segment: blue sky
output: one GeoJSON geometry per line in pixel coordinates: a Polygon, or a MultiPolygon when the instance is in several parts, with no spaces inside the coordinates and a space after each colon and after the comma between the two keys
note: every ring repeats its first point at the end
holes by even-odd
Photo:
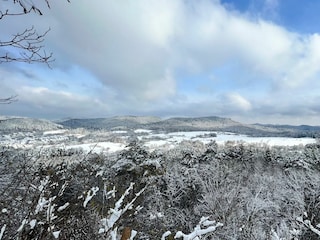
{"type": "MultiPolygon", "coordinates": [[[[163,0],[97,0],[93,1],[77,0],[70,4],[65,1],[52,2],[50,10],[43,7],[44,16],[32,14],[19,17],[10,17],[0,20],[1,41],[9,39],[11,35],[31,26],[37,28],[39,32],[50,29],[45,42],[46,51],[53,52],[55,60],[51,65],[51,69],[41,64],[6,63],[0,64],[0,96],[18,95],[18,101],[9,105],[0,105],[0,115],[26,116],[51,119],[107,117],[119,115],[154,115],[163,117],[182,116],[215,116],[227,117],[246,123],[305,124],[320,125],[320,23],[317,16],[320,11],[320,1],[310,0],[303,2],[296,0],[163,0]]],[[[9,6],[10,2],[3,0],[0,4],[1,11],[9,6]]]]}

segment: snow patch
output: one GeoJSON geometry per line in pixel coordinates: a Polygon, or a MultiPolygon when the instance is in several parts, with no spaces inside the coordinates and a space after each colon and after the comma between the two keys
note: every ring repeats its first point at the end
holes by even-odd
{"type": "Polygon", "coordinates": [[[53,234],[53,235],[55,239],[58,239],[61,231],[56,231],[51,233],[53,234]]]}
{"type": "Polygon", "coordinates": [[[169,231],[167,231],[162,235],[161,240],[165,240],[165,238],[171,235],[171,232],[169,231]]]}
{"type": "Polygon", "coordinates": [[[136,235],[137,235],[137,231],[133,230],[131,232],[130,239],[128,240],[133,240],[136,235]]]}
{"type": "Polygon", "coordinates": [[[58,130],[44,131],[43,134],[44,136],[49,135],[54,135],[63,134],[67,132],[67,130],[61,129],[62,130],[58,130]]]}
{"type": "Polygon", "coordinates": [[[94,197],[99,190],[99,187],[92,187],[87,193],[86,199],[85,200],[83,204],[84,207],[86,207],[89,202],[93,197],[93,195],[94,197]]]}
{"type": "Polygon", "coordinates": [[[21,224],[19,228],[18,227],[17,232],[21,232],[22,231],[24,227],[27,223],[28,222],[27,219],[24,219],[21,224]]]}
{"type": "Polygon", "coordinates": [[[91,152],[98,153],[107,152],[112,153],[120,151],[125,149],[126,145],[127,144],[122,143],[106,142],[96,142],[94,143],[89,143],[74,145],[70,145],[66,146],[66,150],[67,149],[79,148],[86,152],[91,152]]]}
{"type": "Polygon", "coordinates": [[[30,227],[30,229],[34,229],[35,225],[36,227],[37,221],[36,219],[32,219],[29,223],[30,227]]]}
{"type": "Polygon", "coordinates": [[[209,218],[207,217],[202,217],[199,223],[194,229],[194,231],[189,234],[185,234],[181,231],[178,231],[175,236],[174,239],[183,237],[183,240],[197,240],[201,239],[199,237],[206,234],[213,232],[219,227],[222,227],[223,225],[223,224],[219,222],[217,223],[214,221],[208,221],[209,218]],[[207,228],[202,228],[202,227],[206,227],[207,228]]]}
{"type": "Polygon", "coordinates": [[[62,211],[67,208],[70,204],[68,201],[67,203],[66,203],[58,208],[57,210],[58,212],[62,211]]]}
{"type": "Polygon", "coordinates": [[[5,208],[3,208],[1,212],[4,213],[8,213],[8,210],[5,208]]]}
{"type": "Polygon", "coordinates": [[[153,130],[141,129],[137,129],[133,131],[136,133],[151,133],[152,131],[153,130]]]}
{"type": "Polygon", "coordinates": [[[0,234],[0,240],[1,240],[4,234],[6,228],[6,224],[4,224],[1,229],[0,234]]]}

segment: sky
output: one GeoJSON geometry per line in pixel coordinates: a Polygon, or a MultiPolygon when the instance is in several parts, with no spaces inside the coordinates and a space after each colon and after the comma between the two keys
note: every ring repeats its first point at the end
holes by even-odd
{"type": "MultiPolygon", "coordinates": [[[[184,117],[217,116],[230,118],[245,123],[299,124],[320,125],[320,21],[318,15],[320,11],[320,1],[316,0],[303,1],[299,0],[78,0],[69,2],[63,1],[51,1],[51,9],[41,5],[44,15],[31,14],[15,17],[7,17],[0,20],[0,42],[9,39],[12,35],[32,26],[40,33],[50,29],[43,44],[47,52],[52,52],[55,60],[49,69],[45,64],[5,63],[0,64],[0,97],[18,95],[18,101],[7,105],[0,105],[0,115],[29,117],[53,119],[109,117],[123,115],[173,117],[177,116],[184,117]]],[[[0,10],[11,7],[11,1],[0,1],[0,10]]],[[[16,49],[0,49],[0,53],[6,51],[18,53],[16,49]]]]}

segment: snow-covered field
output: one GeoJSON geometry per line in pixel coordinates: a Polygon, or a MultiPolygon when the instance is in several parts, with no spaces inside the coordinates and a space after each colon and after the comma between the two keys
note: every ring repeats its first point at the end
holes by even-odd
{"type": "Polygon", "coordinates": [[[225,132],[196,131],[186,132],[159,133],[146,129],[137,129],[133,131],[122,131],[100,132],[87,131],[79,132],[79,130],[57,130],[41,132],[14,133],[10,134],[0,135],[0,144],[3,146],[9,146],[17,148],[24,148],[28,149],[46,147],[62,147],[67,149],[74,148],[81,148],[85,151],[102,152],[116,152],[124,149],[128,143],[130,137],[135,136],[143,143],[145,147],[151,151],[158,148],[168,149],[173,147],[183,141],[199,141],[205,144],[215,140],[218,144],[223,144],[227,142],[239,142],[251,144],[253,143],[260,144],[264,144],[272,146],[285,146],[304,145],[317,142],[312,138],[296,138],[274,137],[253,137],[225,132]]]}
{"type": "Polygon", "coordinates": [[[214,132],[218,136],[214,137],[210,136],[213,132],[203,131],[198,132],[175,132],[167,134],[152,134],[152,133],[147,136],[140,137],[140,139],[145,141],[145,145],[151,148],[154,148],[164,146],[174,146],[178,143],[186,140],[199,141],[204,143],[208,143],[211,141],[215,141],[219,144],[224,144],[227,142],[239,142],[251,144],[255,143],[258,144],[265,144],[271,146],[287,146],[304,145],[317,142],[312,138],[296,138],[274,137],[252,137],[244,135],[240,135],[232,133],[222,132],[214,132]]]}
{"type": "Polygon", "coordinates": [[[66,146],[66,149],[79,148],[86,152],[97,152],[95,153],[104,152],[116,152],[122,150],[126,147],[126,144],[122,143],[106,142],[97,142],[95,143],[89,143],[76,145],[72,145],[66,146]]]}

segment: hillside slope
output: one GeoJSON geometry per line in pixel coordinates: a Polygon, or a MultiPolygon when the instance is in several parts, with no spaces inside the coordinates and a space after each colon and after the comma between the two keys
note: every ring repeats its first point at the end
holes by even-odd
{"type": "Polygon", "coordinates": [[[229,118],[224,118],[215,116],[188,118],[178,117],[163,119],[159,117],[149,116],[116,116],[118,117],[102,118],[78,119],[70,119],[57,122],[53,122],[48,120],[17,117],[0,117],[0,131],[41,131],[54,130],[66,128],[72,129],[81,128],[96,130],[125,130],[146,129],[165,132],[188,131],[212,131],[229,132],[253,136],[266,137],[307,137],[320,138],[320,126],[311,126],[303,125],[299,126],[283,125],[259,124],[244,124],[233,120],[229,118]]]}
{"type": "Polygon", "coordinates": [[[142,125],[161,121],[161,118],[155,117],[141,116],[143,117],[135,116],[116,116],[118,117],[104,118],[81,119],[71,119],[64,121],[60,122],[60,124],[66,127],[72,128],[76,128],[99,129],[105,129],[109,130],[114,129],[133,129],[138,128],[142,125]]]}
{"type": "Polygon", "coordinates": [[[14,131],[40,131],[55,130],[61,129],[65,128],[61,125],[48,120],[40,119],[28,118],[14,117],[16,118],[5,117],[7,118],[2,118],[0,121],[0,131],[9,131],[7,132],[14,131]]]}

